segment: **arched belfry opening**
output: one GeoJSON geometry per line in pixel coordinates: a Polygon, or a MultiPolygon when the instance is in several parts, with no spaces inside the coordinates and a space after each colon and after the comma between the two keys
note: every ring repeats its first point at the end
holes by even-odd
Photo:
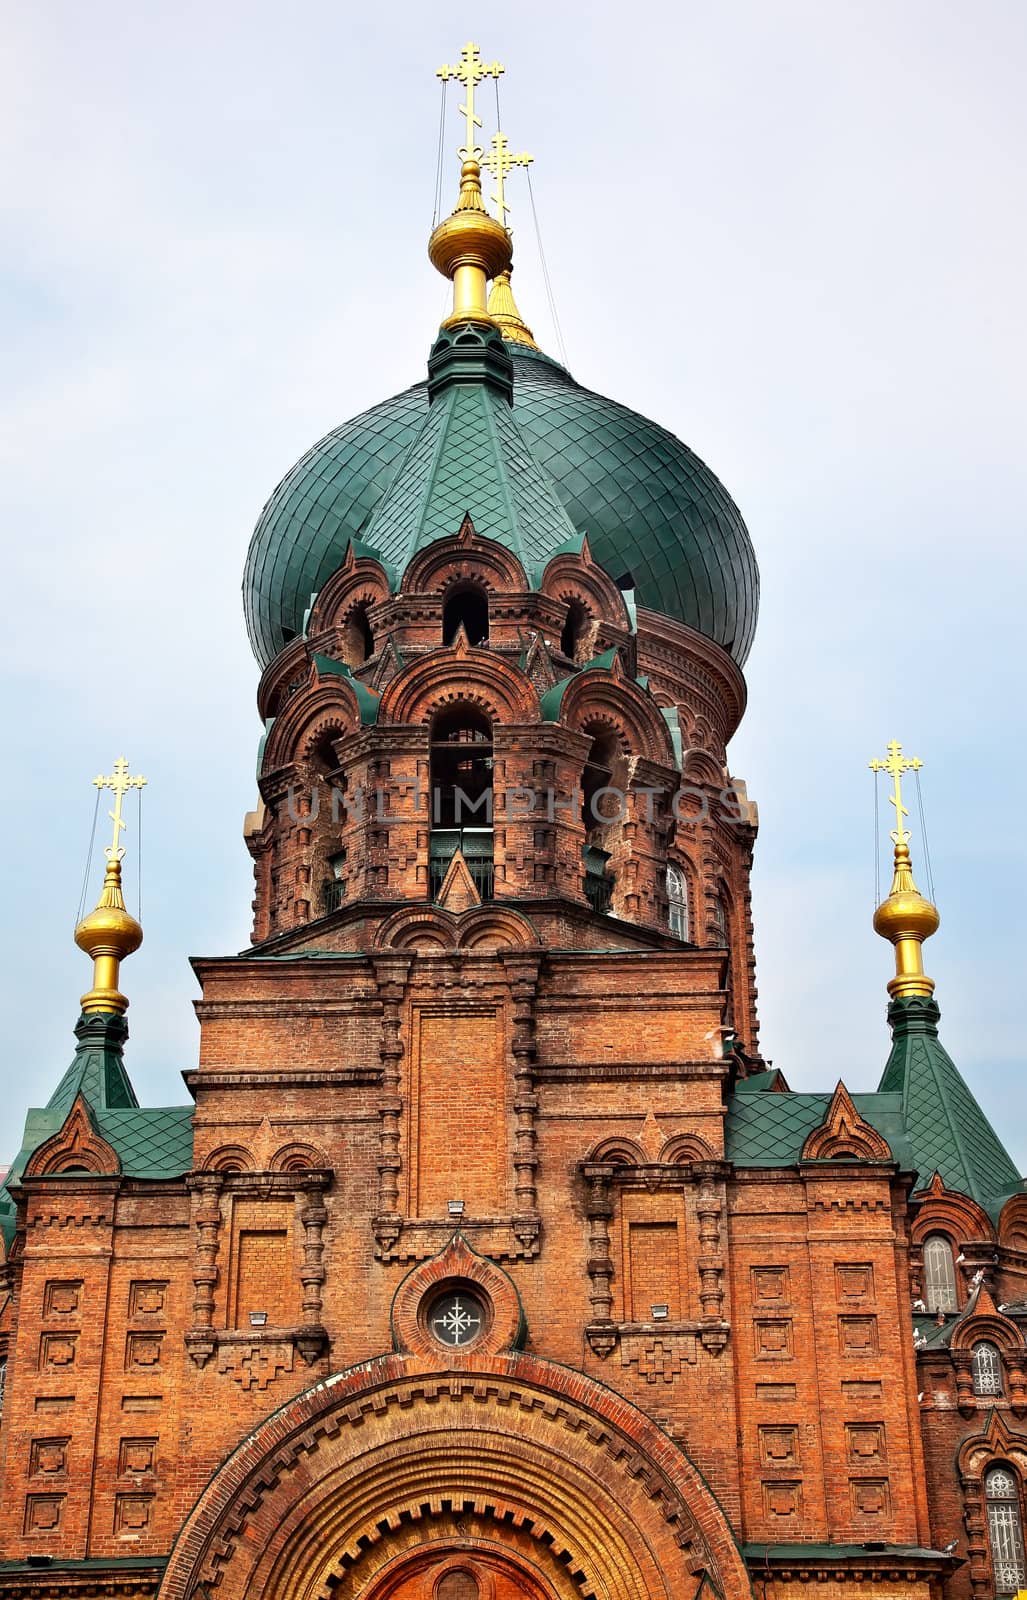
{"type": "Polygon", "coordinates": [[[593,910],[603,913],[611,910],[615,878],[609,867],[614,840],[613,835],[623,818],[626,805],[626,764],[622,757],[618,740],[612,729],[600,729],[595,732],[582,772],[582,821],[585,837],[584,852],[584,890],[593,910]]]}
{"type": "Polygon", "coordinates": [[[591,618],[583,605],[578,599],[573,599],[569,602],[567,614],[561,634],[560,647],[562,653],[578,665],[583,664],[587,654],[587,644],[591,618]]]}
{"type": "Polygon", "coordinates": [[[355,606],[346,621],[342,630],[342,650],[343,658],[350,667],[359,667],[375,653],[375,641],[368,614],[369,605],[365,602],[355,606]]]}
{"type": "Polygon", "coordinates": [[[461,849],[481,899],[490,898],[493,891],[493,738],[491,721],[479,707],[469,704],[459,704],[438,714],[432,725],[430,744],[430,811],[432,822],[429,855],[429,898],[436,898],[456,849],[461,849]]]}
{"type": "Polygon", "coordinates": [[[489,610],[487,593],[477,584],[460,583],[448,592],[443,605],[443,643],[448,646],[454,644],[459,628],[463,626],[468,642],[473,647],[488,641],[489,635],[489,610]]]}

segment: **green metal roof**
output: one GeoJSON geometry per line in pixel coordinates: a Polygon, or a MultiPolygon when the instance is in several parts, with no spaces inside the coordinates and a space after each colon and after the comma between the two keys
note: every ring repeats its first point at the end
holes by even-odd
{"type": "Polygon", "coordinates": [[[871,1544],[840,1544],[818,1543],[772,1544],[743,1543],[740,1547],[744,1558],[751,1570],[767,1559],[798,1566],[807,1561],[811,1563],[835,1561],[843,1562],[858,1559],[887,1565],[890,1557],[899,1562],[907,1560],[917,1561],[924,1560],[935,1561],[949,1553],[927,1547],[909,1546],[875,1542],[871,1544]]]}
{"type": "Polygon", "coordinates": [[[935,1000],[916,997],[892,1000],[887,1011],[893,1034],[892,1048],[880,1085],[881,1091],[899,1097],[921,1187],[929,1184],[936,1170],[947,1188],[969,1196],[987,1209],[999,1198],[1021,1189],[1021,1180],[1011,1159],[937,1035],[940,1010],[935,1000]]]}
{"type": "MultiPolygon", "coordinates": [[[[552,685],[540,698],[543,721],[558,721],[562,700],[571,684],[582,674],[590,672],[611,672],[618,653],[615,646],[579,667],[569,676],[552,685]]],[[[647,687],[647,680],[634,679],[640,686],[647,687]]]]}
{"type": "Polygon", "coordinates": [[[128,1035],[127,1023],[122,1015],[111,1013],[82,1013],[74,1029],[78,1043],[73,1060],[48,1102],[47,1109],[59,1115],[58,1128],[81,1092],[94,1110],[138,1107],[138,1102],[124,1065],[123,1047],[128,1035]]]}
{"type": "Polygon", "coordinates": [[[459,363],[478,368],[479,348],[491,339],[506,353],[499,336],[468,328],[441,337],[432,351],[432,365],[438,367],[439,346],[448,341],[449,371],[433,378],[431,407],[368,527],[367,541],[398,568],[404,570],[415,551],[458,532],[466,512],[471,515],[477,534],[493,540],[515,553],[527,570],[574,538],[575,530],[549,477],[529,449],[501,387],[488,381],[465,382],[459,363]]]}
{"type": "Polygon", "coordinates": [[[14,1206],[7,1188],[17,1183],[33,1153],[60,1130],[80,1093],[87,1103],[98,1132],[117,1151],[125,1177],[163,1179],[180,1176],[191,1170],[193,1145],[192,1106],[140,1108],[125,1069],[122,1051],[129,1032],[124,1017],[113,1013],[81,1014],[75,1029],[77,1046],[73,1060],[45,1107],[28,1110],[22,1144],[0,1191],[0,1225],[8,1242],[14,1231],[14,1206]]]}
{"type": "MultiPolygon", "coordinates": [[[[792,1165],[801,1159],[802,1150],[809,1135],[824,1123],[833,1095],[821,1093],[772,1092],[750,1079],[750,1088],[741,1083],[729,1099],[725,1131],[726,1157],[738,1167],[772,1167],[792,1165]]],[[[886,1139],[897,1163],[907,1171],[912,1167],[912,1153],[903,1123],[901,1097],[895,1093],[855,1094],[852,1099],[858,1113],[886,1139]]]]}
{"type": "MultiPolygon", "coordinates": [[[[301,628],[311,597],[341,564],[350,538],[378,547],[393,562],[405,540],[455,534],[466,510],[480,532],[497,537],[496,528],[512,526],[508,496],[493,475],[496,450],[521,484],[551,480],[569,521],[557,543],[586,531],[594,559],[617,582],[629,574],[637,603],[684,621],[725,647],[741,665],[755,635],[759,571],[739,509],[708,467],[675,436],[637,413],[576,383],[565,369],[537,351],[510,346],[514,375],[513,429],[496,394],[489,405],[454,399],[447,429],[439,418],[421,442],[425,457],[407,457],[428,416],[427,383],[420,383],[335,429],[305,454],[278,485],[259,519],[249,547],[243,584],[247,624],[256,656],[265,666],[301,628]],[[460,472],[433,479],[441,432],[451,429],[477,441],[494,418],[498,435],[479,463],[465,461],[460,472]],[[371,527],[387,489],[410,471],[414,480],[383,523],[371,527]]],[[[519,536],[531,567],[555,550],[556,519],[547,503],[542,513],[527,497],[519,536]]]]}
{"type": "MultiPolygon", "coordinates": [[[[312,658],[315,669],[320,677],[333,676],[346,678],[355,694],[358,704],[360,720],[362,724],[373,725],[377,723],[381,697],[380,692],[369,687],[356,678],[348,665],[323,653],[315,652],[312,658]]],[[[264,740],[260,748],[262,756],[264,740]]],[[[258,773],[261,766],[258,761],[258,773]]]]}

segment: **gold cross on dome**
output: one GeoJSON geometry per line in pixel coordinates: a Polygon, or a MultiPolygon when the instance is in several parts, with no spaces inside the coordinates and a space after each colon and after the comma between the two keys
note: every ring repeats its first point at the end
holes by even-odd
{"type": "Polygon", "coordinates": [[[120,833],[127,826],[122,819],[122,800],[127,791],[133,788],[140,789],[147,783],[146,778],[140,775],[129,776],[129,764],[125,758],[119,758],[114,764],[114,773],[108,776],[99,775],[93,781],[95,786],[101,791],[108,789],[113,791],[115,798],[114,809],[108,813],[114,825],[112,845],[106,848],[105,853],[109,860],[120,860],[125,853],[119,842],[120,833]]]}
{"type": "Polygon", "coordinates": [[[908,844],[911,835],[903,827],[903,818],[909,815],[908,809],[902,804],[901,785],[901,777],[904,772],[919,770],[923,764],[918,758],[903,758],[901,745],[893,740],[887,747],[888,754],[885,760],[874,759],[868,764],[873,772],[885,771],[892,775],[894,780],[894,791],[888,800],[896,809],[896,829],[892,831],[890,837],[897,846],[908,844]]]}
{"type": "Polygon", "coordinates": [[[506,216],[510,209],[505,200],[505,178],[515,166],[527,167],[534,159],[529,153],[512,154],[509,149],[509,142],[503,132],[497,131],[492,140],[492,149],[483,159],[481,164],[492,172],[496,181],[496,190],[491,197],[496,204],[500,222],[506,227],[506,216]]]}
{"type": "Polygon", "coordinates": [[[466,143],[458,152],[463,160],[480,160],[482,152],[476,141],[475,129],[483,127],[481,120],[474,112],[474,92],[477,85],[483,78],[490,77],[497,79],[506,70],[498,61],[486,63],[481,58],[478,46],[470,41],[462,50],[459,64],[455,66],[444,65],[438,69],[436,75],[446,82],[453,77],[465,85],[466,103],[459,108],[460,112],[466,119],[466,143]]]}

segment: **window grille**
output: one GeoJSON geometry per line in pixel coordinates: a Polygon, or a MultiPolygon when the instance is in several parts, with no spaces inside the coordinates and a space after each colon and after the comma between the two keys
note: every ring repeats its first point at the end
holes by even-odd
{"type": "Polygon", "coordinates": [[[980,1396],[1000,1395],[1003,1391],[1001,1360],[997,1347],[989,1342],[982,1342],[973,1347],[972,1362],[973,1390],[975,1395],[980,1396]]]}
{"type": "Polygon", "coordinates": [[[1004,1467],[993,1467],[985,1477],[985,1490],[995,1592],[997,1596],[1014,1596],[1027,1580],[1027,1563],[1025,1557],[1018,1481],[1010,1470],[1004,1467]]]}
{"type": "Polygon", "coordinates": [[[666,872],[666,889],[668,900],[668,924],[670,933],[684,941],[689,939],[689,915],[687,882],[684,872],[676,866],[668,865],[666,872]]]}
{"type": "Polygon", "coordinates": [[[958,1308],[958,1303],[954,1262],[951,1248],[947,1239],[941,1235],[930,1235],[924,1244],[925,1298],[928,1312],[955,1312],[958,1308]]]}

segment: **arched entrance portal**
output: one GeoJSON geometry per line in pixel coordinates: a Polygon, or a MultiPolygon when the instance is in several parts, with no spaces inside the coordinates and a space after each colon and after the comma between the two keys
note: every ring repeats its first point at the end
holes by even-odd
{"type": "Polygon", "coordinates": [[[461,1548],[438,1546],[401,1560],[365,1593],[364,1600],[557,1600],[557,1591],[522,1559],[512,1558],[507,1551],[495,1549],[484,1543],[473,1543],[461,1548]]]}
{"type": "Polygon", "coordinates": [[[177,1537],[158,1593],[161,1600],[400,1600],[700,1600],[751,1600],[752,1590],[738,1546],[715,1496],[688,1457],[641,1412],[591,1379],[522,1352],[451,1358],[443,1371],[414,1356],[387,1356],[328,1378],[289,1402],[251,1433],[209,1482],[177,1537]]]}

